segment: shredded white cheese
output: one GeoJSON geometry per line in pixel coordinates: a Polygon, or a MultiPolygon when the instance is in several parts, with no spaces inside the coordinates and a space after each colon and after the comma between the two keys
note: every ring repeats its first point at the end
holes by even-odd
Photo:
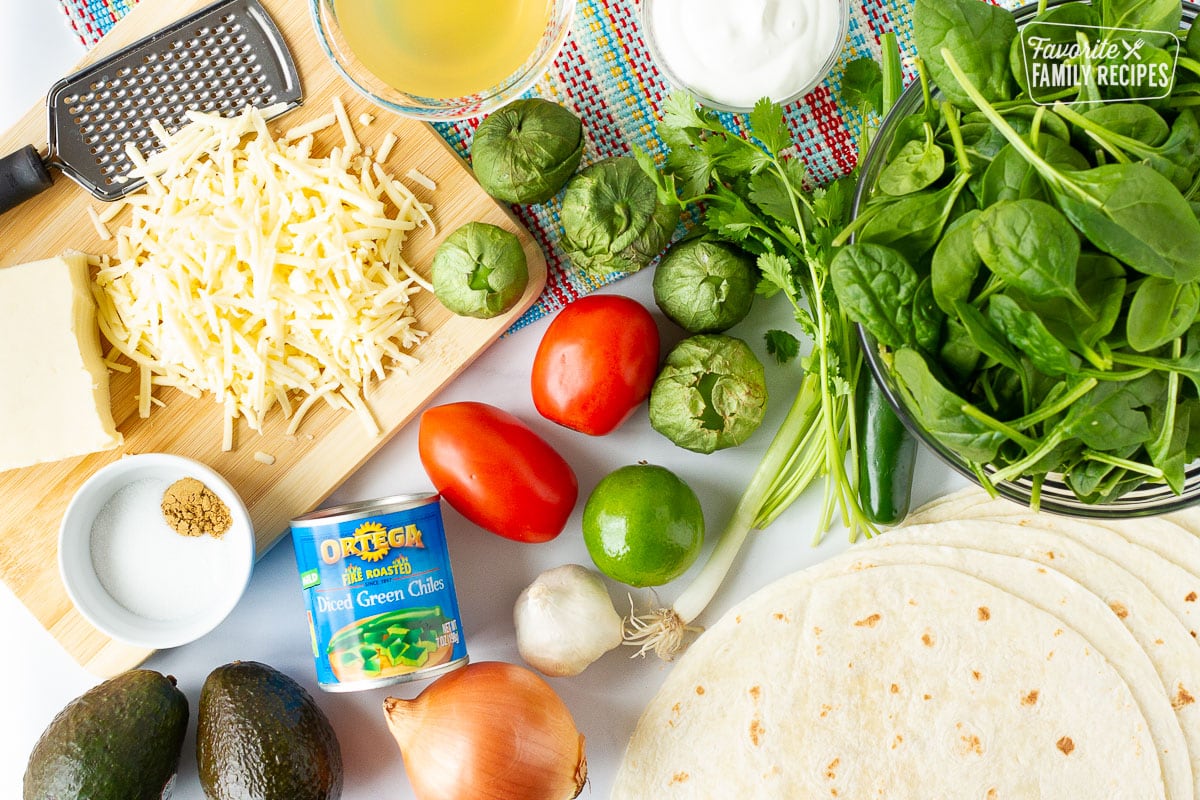
{"type": "Polygon", "coordinates": [[[361,147],[355,135],[344,105],[339,97],[335,96],[332,99],[335,114],[342,132],[345,145],[345,150],[348,155],[352,156],[356,155],[361,151],[361,147]]]}
{"type": "Polygon", "coordinates": [[[276,460],[274,456],[268,453],[261,451],[256,451],[253,458],[259,463],[270,466],[275,464],[276,460]]]}
{"type": "Polygon", "coordinates": [[[331,112],[330,113],[290,129],[285,133],[283,138],[288,141],[300,139],[323,130],[337,124],[337,118],[335,113],[331,112]]]}
{"type": "Polygon", "coordinates": [[[436,183],[431,179],[413,167],[406,173],[406,177],[418,184],[431,191],[436,190],[436,183]]]}
{"type": "Polygon", "coordinates": [[[112,234],[103,221],[99,212],[93,206],[88,206],[88,215],[98,235],[102,241],[108,241],[112,239],[112,234]]]}
{"type": "Polygon", "coordinates": [[[381,163],[386,161],[392,149],[398,140],[396,136],[393,132],[389,131],[385,136],[376,156],[376,160],[381,163]]]}
{"type": "Polygon", "coordinates": [[[98,270],[95,286],[101,332],[139,371],[139,413],[150,414],[153,387],[172,386],[196,398],[207,392],[224,405],[223,447],[232,449],[236,420],[244,418],[252,430],[261,431],[267,412],[279,405],[293,434],[318,399],[355,412],[376,436],[380,429],[363,396],[372,382],[417,363],[409,351],[424,338],[409,304],[414,293],[429,286],[405,262],[400,252],[408,232],[424,222],[432,227],[431,208],[362,152],[341,104],[336,102],[334,113],[292,129],[280,140],[272,139],[262,113],[252,108],[235,118],[191,112],[192,124],[165,139],[166,147],[147,159],[137,154],[138,175],[147,178],[147,189],[124,200],[130,219],[116,233],[116,255],[98,270]],[[318,158],[311,155],[313,133],[338,123],[346,145],[318,158]]]}

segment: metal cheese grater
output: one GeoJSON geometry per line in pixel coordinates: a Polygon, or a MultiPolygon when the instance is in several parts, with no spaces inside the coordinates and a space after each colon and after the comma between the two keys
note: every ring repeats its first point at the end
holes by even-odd
{"type": "Polygon", "coordinates": [[[54,84],[47,98],[49,120],[48,154],[43,158],[32,144],[0,160],[0,212],[6,211],[52,185],[48,167],[56,167],[98,198],[111,202],[143,184],[144,180],[122,180],[133,167],[125,151],[129,142],[147,155],[158,146],[148,122],[155,118],[171,133],[185,125],[188,109],[234,115],[247,106],[295,108],[303,100],[299,75],[282,35],[258,0],[221,0],[54,84]]]}

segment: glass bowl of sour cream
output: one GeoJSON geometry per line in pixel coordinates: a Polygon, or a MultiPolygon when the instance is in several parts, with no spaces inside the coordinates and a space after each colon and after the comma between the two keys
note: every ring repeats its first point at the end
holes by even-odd
{"type": "Polygon", "coordinates": [[[761,97],[786,105],[811,91],[828,75],[843,49],[850,16],[848,0],[642,0],[640,16],[644,40],[658,69],[670,85],[691,92],[701,104],[721,111],[740,112],[751,110],[761,97]]]}

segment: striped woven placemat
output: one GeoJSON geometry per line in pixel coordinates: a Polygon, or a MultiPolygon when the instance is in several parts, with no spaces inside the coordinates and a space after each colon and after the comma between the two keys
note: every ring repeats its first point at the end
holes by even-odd
{"type": "MultiPolygon", "coordinates": [[[[573,28],[556,60],[532,91],[569,108],[582,119],[588,139],[583,162],[629,153],[634,144],[656,153],[664,148],[654,129],[657,112],[669,89],[653,64],[643,41],[638,18],[638,0],[578,0],[573,28]]],[[[827,80],[799,101],[784,109],[800,156],[806,160],[812,179],[821,183],[848,172],[855,164],[854,144],[860,120],[839,108],[839,85],[844,63],[867,53],[878,58],[880,34],[896,30],[903,56],[913,54],[910,23],[912,0],[851,0],[851,14],[842,56],[827,80]]],[[[535,306],[513,325],[513,331],[622,276],[617,273],[598,279],[572,267],[559,245],[559,203],[557,198],[539,206],[513,206],[514,212],[535,235],[547,257],[551,273],[545,291],[535,306]]],[[[85,46],[94,45],[137,0],[58,0],[85,46]]],[[[434,125],[440,134],[465,158],[469,153],[471,140],[479,119],[434,125]]],[[[727,126],[739,130],[745,122],[741,115],[723,115],[727,126]]],[[[1002,0],[1001,5],[1016,6],[1014,0],[1002,0]]]]}

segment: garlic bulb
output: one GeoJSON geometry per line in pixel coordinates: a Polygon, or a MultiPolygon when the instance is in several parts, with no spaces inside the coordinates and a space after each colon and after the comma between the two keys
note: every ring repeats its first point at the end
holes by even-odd
{"type": "Polygon", "coordinates": [[[514,610],[518,650],[525,661],[545,675],[559,677],[577,675],[603,654],[621,643],[623,636],[623,622],[613,605],[601,577],[595,572],[576,564],[568,564],[544,571],[518,597],[514,610]]]}

